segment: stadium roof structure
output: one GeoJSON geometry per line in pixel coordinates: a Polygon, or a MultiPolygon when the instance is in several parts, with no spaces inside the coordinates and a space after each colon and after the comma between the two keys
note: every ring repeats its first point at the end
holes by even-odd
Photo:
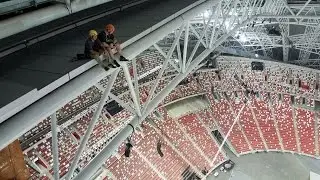
{"type": "MultiPolygon", "coordinates": [[[[135,115],[127,126],[123,127],[107,146],[83,169],[73,179],[89,179],[101,166],[106,160],[132,132],[132,127],[137,127],[164,99],[176,86],[190,74],[194,72],[211,60],[213,55],[225,54],[276,61],[310,67],[315,69],[319,68],[319,5],[309,1],[299,1],[271,0],[199,0],[181,10],[169,15],[163,20],[125,42],[124,43],[124,55],[132,60],[133,74],[132,80],[127,63],[121,62],[122,69],[112,69],[106,72],[98,66],[93,60],[79,67],[74,71],[69,72],[64,76],[40,98],[2,119],[0,126],[0,150],[17,139],[44,119],[51,115],[52,122],[51,126],[53,143],[54,171],[58,172],[58,154],[56,113],[61,107],[77,97],[77,96],[103,79],[107,79],[107,84],[93,117],[73,161],[66,179],[71,179],[81,155],[85,149],[90,135],[109,96],[117,77],[122,73],[126,80],[126,85],[129,90],[133,103],[132,107],[121,101],[117,102],[135,115]],[[145,104],[141,107],[138,89],[139,85],[135,57],[150,48],[155,49],[166,58],[163,63],[158,69],[158,73],[145,104]],[[173,79],[161,91],[156,92],[161,79],[168,71],[172,72],[173,79]]],[[[145,15],[142,9],[141,16],[145,15]]]]}

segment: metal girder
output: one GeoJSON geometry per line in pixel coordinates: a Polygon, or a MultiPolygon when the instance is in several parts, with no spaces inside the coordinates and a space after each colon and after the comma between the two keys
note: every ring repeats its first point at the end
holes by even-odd
{"type": "MultiPolygon", "coordinates": [[[[140,99],[139,86],[138,77],[137,66],[136,59],[135,57],[132,61],[133,74],[134,80],[134,87],[135,95],[138,101],[137,104],[138,102],[139,107],[141,106],[140,103],[140,99]]],[[[141,111],[140,109],[140,113],[141,115],[141,111]]]]}
{"type": "Polygon", "coordinates": [[[124,63],[123,68],[124,74],[128,84],[130,93],[131,93],[131,96],[134,103],[136,114],[139,116],[141,116],[141,113],[140,102],[138,98],[140,96],[137,96],[135,88],[134,88],[132,80],[126,63],[125,65],[124,63]]]}
{"type": "Polygon", "coordinates": [[[238,25],[233,28],[229,33],[222,36],[215,42],[213,47],[209,49],[206,49],[190,63],[185,73],[181,73],[176,76],[172,81],[152,99],[145,108],[143,112],[141,117],[136,116],[130,121],[130,125],[126,126],[123,130],[121,130],[118,134],[97,156],[83,169],[80,172],[74,179],[81,180],[86,180],[90,178],[94,172],[96,172],[106,160],[112,154],[113,150],[116,150],[121,143],[132,133],[132,126],[134,127],[138,126],[140,122],[144,120],[148,115],[154,111],[154,110],[175,87],[196,68],[201,61],[205,58],[215,49],[219,46],[233,33],[241,27],[251,21],[250,17],[249,19],[238,25]]]}
{"type": "MultiPolygon", "coordinates": [[[[160,47],[156,44],[152,45],[155,47],[160,54],[166,58],[168,55],[160,48],[162,47],[160,47]]],[[[172,60],[170,57],[169,64],[173,67],[175,67],[173,68],[179,72],[180,70],[172,60]]]]}
{"type": "Polygon", "coordinates": [[[180,28],[178,35],[176,36],[174,41],[167,55],[160,71],[157,76],[156,80],[155,80],[154,84],[153,84],[148,97],[145,103],[145,108],[144,106],[143,112],[145,112],[145,110],[151,100],[152,99],[156,89],[157,88],[161,78],[163,75],[164,71],[165,71],[169,61],[179,41],[181,35],[184,29],[184,25],[183,24],[180,28]]]}
{"type": "Polygon", "coordinates": [[[121,106],[133,114],[134,114],[136,113],[134,109],[128,104],[124,102],[117,96],[111,93],[110,93],[109,97],[114,100],[121,106]]]}
{"type": "MultiPolygon", "coordinates": [[[[110,69],[107,73],[101,68],[99,66],[95,66],[71,80],[65,85],[60,87],[48,95],[29,106],[19,113],[3,122],[0,125],[0,149],[2,149],[12,142],[17,139],[44,119],[45,119],[66,104],[75,98],[80,94],[114,71],[114,69],[110,69]]],[[[211,0],[207,1],[202,0],[195,3],[196,5],[191,8],[190,9],[171,19],[164,25],[160,26],[148,34],[135,40],[132,44],[128,45],[123,49],[123,53],[127,58],[132,59],[156,42],[160,40],[168,34],[179,27],[187,21],[192,19],[196,15],[200,13],[215,2],[211,0]]],[[[93,60],[87,64],[93,66],[97,63],[93,60]]]]}
{"type": "Polygon", "coordinates": [[[92,119],[89,124],[84,136],[83,137],[81,140],[80,145],[78,149],[72,162],[68,172],[66,176],[66,180],[70,180],[71,179],[79,161],[82,153],[85,149],[88,141],[96,123],[98,122],[103,106],[104,106],[107,99],[115,81],[120,70],[119,68],[112,73],[107,85],[107,87],[104,92],[101,98],[97,108],[94,113],[92,119]]]}
{"type": "Polygon", "coordinates": [[[286,19],[281,18],[280,20],[279,18],[279,25],[282,31],[282,36],[283,52],[283,61],[286,62],[288,61],[289,57],[289,46],[288,48],[289,42],[288,38],[289,36],[289,25],[287,24],[282,24],[282,21],[288,21],[290,20],[286,19]]]}
{"type": "Polygon", "coordinates": [[[189,33],[190,27],[189,29],[190,24],[188,21],[186,25],[185,29],[186,28],[184,40],[184,46],[182,60],[182,73],[184,73],[186,68],[187,53],[188,47],[189,33]]]}
{"type": "Polygon", "coordinates": [[[299,11],[296,15],[299,15],[311,1],[312,0],[308,0],[299,11]]]}
{"type": "MultiPolygon", "coordinates": [[[[288,15],[288,8],[283,5],[283,1],[277,0],[269,1],[275,4],[270,3],[262,7],[262,1],[257,0],[253,1],[247,0],[243,1],[237,0],[233,1],[222,1],[216,9],[220,9],[221,13],[213,13],[207,20],[202,13],[202,19],[203,26],[198,26],[202,31],[200,35],[188,20],[191,18],[178,17],[178,25],[170,22],[160,27],[152,33],[154,38],[146,37],[145,39],[137,41],[135,45],[125,49],[124,53],[129,55],[130,59],[136,55],[160,40],[166,34],[172,34],[173,30],[179,29],[178,35],[174,37],[173,43],[168,53],[164,53],[161,47],[156,44],[154,46],[161,54],[165,56],[165,60],[154,84],[150,91],[147,101],[141,112],[136,63],[133,59],[134,80],[131,79],[127,64],[121,63],[124,68],[124,75],[127,81],[130,93],[134,103],[134,109],[130,105],[126,104],[113,94],[109,96],[131,112],[133,111],[136,115],[129,124],[134,127],[138,126],[164,99],[177,85],[193,71],[199,67],[201,62],[214,50],[218,50],[237,47],[231,42],[230,37],[235,35],[238,30],[245,35],[249,40],[241,44],[245,48],[255,51],[260,50],[259,47],[266,52],[272,48],[278,47],[289,48],[288,42],[279,44],[279,40],[284,42],[283,36],[275,37],[269,36],[261,27],[263,26],[249,28],[243,27],[251,22],[268,18],[283,18],[287,20],[284,23],[290,19],[302,19],[310,16],[288,15]],[[173,80],[167,84],[165,88],[156,94],[156,90],[160,80],[167,69],[168,65],[171,61],[171,57],[175,50],[177,48],[179,55],[180,67],[174,67],[181,74],[174,74],[173,80]],[[192,34],[198,39],[187,61],[188,48],[192,34]],[[184,31],[184,49],[181,56],[180,49],[176,46],[180,44],[180,37],[184,31]],[[195,59],[194,57],[201,43],[205,48],[195,59]],[[190,24],[191,33],[189,33],[188,24],[190,24]],[[271,7],[274,7],[274,12],[270,11],[271,7]],[[212,22],[213,15],[217,15],[212,22]],[[224,42],[226,47],[221,47],[224,42]],[[239,16],[240,20],[235,18],[239,16]],[[158,37],[159,33],[162,37],[158,37]]],[[[101,151],[74,179],[89,179],[91,176],[105,161],[132,132],[131,126],[126,126],[110,143],[110,144],[101,151]]],[[[67,175],[67,179],[70,179],[73,173],[88,139],[94,125],[97,120],[99,114],[99,110],[103,104],[99,104],[98,108],[91,123],[90,124],[85,136],[87,140],[83,140],[71,166],[70,171],[67,175]]],[[[303,47],[303,42],[293,42],[298,48],[303,47]]],[[[111,87],[108,86],[102,98],[106,98],[106,93],[111,87]]],[[[315,43],[307,47],[316,47],[315,43]]],[[[100,72],[94,74],[97,75],[103,74],[100,72]]],[[[246,53],[250,56],[250,50],[246,53]]],[[[0,125],[0,136],[2,130],[0,125]]],[[[202,10],[208,7],[203,6],[202,10]]],[[[287,37],[291,38],[288,32],[287,37]]],[[[219,146],[218,154],[221,150],[219,146]]],[[[42,113],[40,117],[45,116],[42,113]]]]}
{"type": "Polygon", "coordinates": [[[53,172],[54,178],[55,180],[59,180],[59,155],[58,140],[57,123],[57,118],[56,113],[53,113],[51,116],[51,124],[52,142],[52,146],[53,164],[53,172]]]}
{"type": "Polygon", "coordinates": [[[291,61],[292,64],[296,64],[297,65],[311,68],[316,69],[320,69],[320,59],[310,59],[306,60],[297,60],[291,61]]]}

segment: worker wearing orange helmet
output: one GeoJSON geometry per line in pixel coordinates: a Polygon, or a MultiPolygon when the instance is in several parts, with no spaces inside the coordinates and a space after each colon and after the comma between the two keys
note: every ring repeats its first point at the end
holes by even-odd
{"type": "Polygon", "coordinates": [[[121,66],[117,63],[114,65],[111,61],[111,63],[109,62],[110,56],[104,49],[100,42],[97,38],[98,34],[95,30],[90,30],[88,39],[86,40],[85,47],[85,57],[95,59],[106,71],[109,70],[109,67],[114,68],[121,66]]]}
{"type": "Polygon", "coordinates": [[[113,54],[113,49],[115,49],[120,56],[120,61],[128,61],[122,54],[122,50],[120,46],[120,44],[115,37],[113,33],[115,32],[115,28],[112,24],[108,24],[107,26],[106,24],[104,31],[103,31],[98,34],[98,38],[102,43],[102,44],[104,47],[108,52],[113,60],[115,60],[114,53],[113,54]]]}

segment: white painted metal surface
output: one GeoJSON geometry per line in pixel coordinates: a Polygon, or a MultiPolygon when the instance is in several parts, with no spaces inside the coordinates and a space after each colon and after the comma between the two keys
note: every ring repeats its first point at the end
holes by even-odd
{"type": "MultiPolygon", "coordinates": [[[[283,25],[282,29],[286,37],[269,35],[265,28],[261,28],[262,21],[272,18],[276,19],[278,24],[290,24],[297,20],[297,25],[300,21],[305,23],[310,22],[318,22],[319,17],[308,15],[307,13],[300,15],[309,6],[302,6],[301,12],[297,14],[282,0],[270,0],[268,1],[256,0],[253,4],[251,0],[229,0],[215,1],[209,0],[207,1],[199,1],[201,4],[189,10],[173,19],[162,22],[125,43],[124,55],[130,59],[132,59],[145,50],[153,46],[165,57],[159,73],[150,91],[147,101],[143,106],[139,103],[140,99],[137,85],[132,83],[137,81],[136,76],[136,72],[134,72],[135,78],[133,82],[130,76],[127,65],[123,62],[120,63],[124,68],[124,73],[131,96],[134,102],[134,108],[126,107],[130,111],[134,111],[135,115],[128,126],[124,127],[102,151],[96,155],[88,165],[84,167],[74,179],[90,179],[106,160],[109,156],[113,155],[120,145],[132,132],[132,127],[137,127],[165,98],[175,87],[191,73],[199,68],[199,66],[212,52],[227,48],[235,49],[240,48],[250,55],[254,54],[258,51],[263,51],[264,56],[271,58],[273,52],[269,50],[278,46],[284,49],[284,56],[287,61],[287,52],[290,44],[287,38],[292,39],[294,47],[303,47],[305,52],[317,50],[318,43],[311,42],[310,44],[303,43],[306,34],[291,36],[286,32],[288,27],[283,25]],[[173,79],[161,90],[157,92],[155,90],[160,87],[159,82],[165,72],[170,70],[177,73],[172,75],[173,79]],[[172,56],[178,49],[178,62],[175,67],[169,67],[172,56]],[[182,52],[175,46],[182,44],[184,48],[182,52]],[[164,42],[165,36],[169,42],[164,42]],[[211,10],[207,11],[209,6],[211,10]],[[165,54],[165,49],[168,50],[165,54]]],[[[99,67],[93,67],[93,68],[76,77],[68,83],[15,116],[0,124],[0,149],[4,147],[30,129],[42,120],[59,109],[62,105],[67,103],[88,88],[95,84],[104,77],[108,76],[118,70],[109,70],[107,73],[99,67]]],[[[67,178],[70,179],[85,146],[86,140],[80,146],[80,148],[67,178]]],[[[223,142],[225,143],[233,125],[237,122],[240,112],[237,117],[234,113],[235,120],[223,142]]],[[[313,37],[318,37],[317,33],[313,31],[307,34],[308,38],[313,37]]],[[[110,97],[123,104],[114,94],[110,97]]],[[[88,133],[92,130],[93,123],[90,127],[88,133]]],[[[95,121],[98,115],[95,115],[93,121],[95,121]]],[[[213,161],[217,158],[218,152],[213,161]]]]}

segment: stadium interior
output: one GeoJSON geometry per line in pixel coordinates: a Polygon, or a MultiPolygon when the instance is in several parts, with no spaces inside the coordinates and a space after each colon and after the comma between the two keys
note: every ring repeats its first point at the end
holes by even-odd
{"type": "Polygon", "coordinates": [[[320,46],[320,0],[91,0],[2,0],[0,6],[0,180],[139,180],[203,180],[320,180],[320,175],[320,46]],[[83,52],[89,29],[96,29],[99,33],[108,22],[116,27],[115,36],[120,40],[124,55],[130,61],[119,61],[120,67],[105,70],[92,58],[73,61],[76,55],[83,52]]]}

